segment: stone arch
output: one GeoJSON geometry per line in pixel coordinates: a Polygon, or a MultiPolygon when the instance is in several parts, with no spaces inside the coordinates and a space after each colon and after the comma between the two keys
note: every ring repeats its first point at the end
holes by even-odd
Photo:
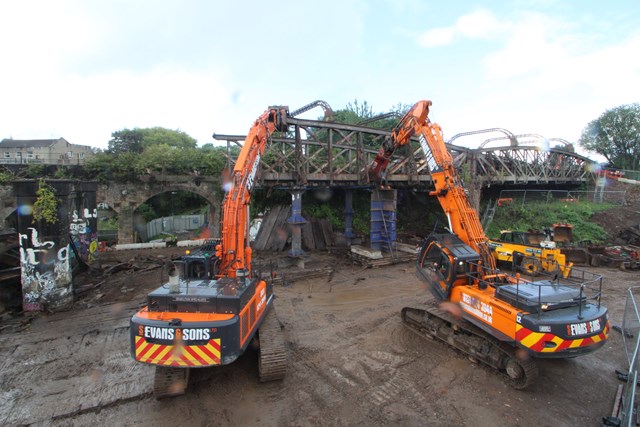
{"type": "MultiPolygon", "coordinates": [[[[108,204],[118,215],[118,242],[122,244],[129,243],[134,243],[134,211],[149,199],[159,194],[175,191],[191,192],[203,198],[209,204],[211,223],[216,225],[220,220],[220,207],[223,196],[219,181],[205,178],[195,180],[191,177],[176,176],[174,177],[166,177],[162,180],[145,180],[141,183],[113,183],[99,186],[97,195],[98,201],[108,204]]],[[[215,234],[219,230],[214,226],[214,237],[219,237],[215,234]]]]}

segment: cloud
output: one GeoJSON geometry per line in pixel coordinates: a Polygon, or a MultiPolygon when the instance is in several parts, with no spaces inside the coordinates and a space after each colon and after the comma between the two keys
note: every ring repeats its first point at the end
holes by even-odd
{"type": "MultiPolygon", "coordinates": [[[[600,43],[590,28],[582,31],[570,23],[561,21],[542,14],[525,14],[520,20],[512,22],[509,35],[504,46],[486,55],[483,59],[483,63],[487,85],[500,86],[505,97],[539,98],[546,95],[556,99],[560,94],[578,93],[600,102],[619,102],[624,99],[632,102],[640,97],[640,56],[633,54],[640,51],[640,32],[629,34],[609,44],[600,43]]],[[[601,105],[597,106],[602,110],[616,105],[601,105]]],[[[571,101],[581,103],[573,94],[571,101]]]]}
{"type": "Polygon", "coordinates": [[[216,119],[235,109],[232,103],[233,96],[227,73],[224,69],[197,73],[181,69],[159,68],[148,72],[138,73],[118,71],[88,76],[73,75],[44,77],[34,82],[28,87],[4,87],[3,92],[13,103],[0,105],[0,115],[4,118],[0,126],[3,137],[11,136],[17,139],[48,138],[64,137],[73,143],[105,148],[112,132],[125,128],[162,126],[168,128],[182,130],[198,140],[200,144],[212,142],[211,136],[216,119]],[[47,129],[42,132],[35,129],[47,129]]]}
{"type": "MultiPolygon", "coordinates": [[[[538,133],[548,138],[559,137],[575,142],[586,125],[608,109],[640,100],[640,55],[640,31],[628,27],[625,18],[619,21],[599,20],[594,15],[550,14],[520,11],[508,16],[500,16],[500,24],[492,41],[475,50],[476,56],[467,63],[475,70],[475,76],[469,76],[462,97],[467,96],[468,102],[458,102],[446,128],[450,136],[461,130],[503,127],[515,133],[538,133]],[[459,122],[465,125],[454,128],[459,122]]],[[[462,41],[463,37],[458,28],[461,17],[454,26],[449,27],[452,42],[462,41]]],[[[461,44],[455,48],[459,55],[468,47],[461,44]]]]}
{"type": "Polygon", "coordinates": [[[480,9],[459,17],[452,26],[435,28],[429,30],[421,34],[418,38],[418,44],[423,47],[428,48],[444,46],[450,44],[456,39],[481,39],[485,40],[494,38],[504,30],[504,27],[493,13],[487,10],[480,9]]]}

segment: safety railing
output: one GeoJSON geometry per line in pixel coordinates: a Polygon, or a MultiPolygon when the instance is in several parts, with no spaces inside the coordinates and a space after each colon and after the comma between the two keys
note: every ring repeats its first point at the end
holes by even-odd
{"type": "Polygon", "coordinates": [[[522,277],[519,273],[513,274],[506,274],[502,272],[492,272],[482,265],[469,262],[470,270],[467,276],[470,281],[477,284],[481,287],[496,286],[503,288],[498,293],[501,297],[510,298],[516,306],[522,305],[541,316],[543,312],[557,308],[579,306],[578,318],[582,316],[583,306],[588,302],[592,302],[600,309],[603,279],[602,275],[583,270],[572,268],[569,277],[564,277],[560,274],[553,274],[549,272],[542,272],[533,280],[522,277]]]}
{"type": "Polygon", "coordinates": [[[620,426],[635,426],[637,419],[636,391],[637,391],[639,359],[640,339],[640,315],[638,301],[640,294],[640,286],[628,288],[628,290],[622,326],[622,335],[629,367],[627,376],[627,380],[622,397],[619,411],[617,416],[621,422],[620,426]]]}

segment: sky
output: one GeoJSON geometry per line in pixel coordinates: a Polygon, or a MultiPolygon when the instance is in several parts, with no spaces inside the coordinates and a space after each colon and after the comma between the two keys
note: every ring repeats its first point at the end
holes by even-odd
{"type": "MultiPolygon", "coordinates": [[[[211,134],[245,134],[258,116],[270,105],[288,105],[292,111],[315,100],[324,100],[335,110],[366,101],[376,114],[387,112],[400,104],[410,105],[422,99],[432,99],[430,118],[443,128],[445,141],[459,133],[501,127],[517,135],[530,133],[576,142],[587,124],[612,107],[640,102],[640,1],[544,0],[487,1],[371,0],[278,1],[158,0],[0,1],[0,138],[43,139],[63,137],[70,142],[105,149],[113,131],[157,126],[180,130],[197,139],[199,145],[216,142],[211,134]]],[[[474,147],[498,133],[456,139],[456,144],[474,147]]],[[[314,109],[298,117],[313,119],[322,117],[322,109],[314,109]]]]}

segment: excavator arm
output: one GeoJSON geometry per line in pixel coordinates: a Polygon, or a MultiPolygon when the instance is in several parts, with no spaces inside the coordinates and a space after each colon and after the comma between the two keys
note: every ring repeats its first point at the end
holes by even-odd
{"type": "Polygon", "coordinates": [[[468,245],[478,252],[485,267],[494,272],[496,268],[495,260],[491,254],[488,244],[488,239],[483,230],[476,210],[471,207],[461,181],[456,173],[451,155],[443,139],[440,126],[430,121],[428,117],[431,101],[423,100],[415,104],[405,115],[393,130],[390,139],[386,140],[369,168],[369,175],[373,181],[379,181],[383,175],[395,150],[409,143],[412,137],[417,136],[428,163],[429,169],[435,188],[430,194],[437,197],[448,219],[450,231],[458,236],[460,240],[468,245]]]}
{"type": "Polygon", "coordinates": [[[236,277],[237,270],[246,270],[247,274],[251,268],[251,250],[248,239],[248,212],[251,193],[254,187],[256,174],[269,137],[276,131],[287,131],[288,107],[280,106],[274,106],[265,111],[254,123],[247,135],[234,167],[231,177],[231,187],[225,197],[222,212],[222,223],[221,242],[216,248],[216,255],[220,261],[218,277],[236,277]]]}

